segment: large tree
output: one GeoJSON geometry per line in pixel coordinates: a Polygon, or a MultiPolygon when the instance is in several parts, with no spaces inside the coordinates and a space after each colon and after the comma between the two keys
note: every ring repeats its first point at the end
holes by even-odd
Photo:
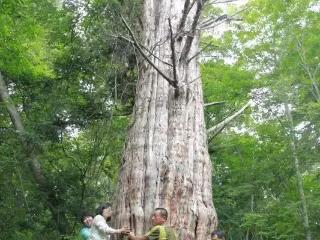
{"type": "Polygon", "coordinates": [[[131,126],[127,138],[120,173],[118,190],[116,194],[116,225],[129,225],[138,234],[143,233],[149,226],[149,217],[155,207],[166,207],[169,211],[169,224],[177,230],[180,239],[207,239],[211,230],[218,223],[212,199],[211,172],[211,164],[208,153],[206,132],[203,109],[203,97],[198,59],[199,51],[199,28],[200,16],[206,1],[197,0],[193,1],[187,0],[145,0],[143,6],[143,16],[141,22],[142,33],[140,37],[135,36],[129,25],[123,17],[123,23],[131,37],[130,41],[134,44],[140,54],[139,63],[139,78],[137,83],[135,103],[131,126]]]}

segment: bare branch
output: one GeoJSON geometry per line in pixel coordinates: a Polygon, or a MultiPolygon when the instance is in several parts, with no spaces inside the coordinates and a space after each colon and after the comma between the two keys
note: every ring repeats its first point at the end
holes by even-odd
{"type": "Polygon", "coordinates": [[[218,16],[213,16],[205,20],[200,24],[202,26],[200,26],[201,28],[209,26],[213,23],[218,22],[224,20],[228,20],[229,18],[227,14],[223,14],[223,15],[216,17],[218,16]]]}
{"type": "Polygon", "coordinates": [[[231,122],[237,117],[243,113],[246,108],[250,106],[251,102],[250,99],[242,108],[230,116],[223,120],[223,121],[212,127],[207,130],[207,134],[210,134],[211,136],[211,138],[213,138],[217,135],[231,122]]]}
{"type": "Polygon", "coordinates": [[[173,75],[175,83],[176,87],[178,83],[177,73],[176,64],[176,58],[175,45],[175,41],[173,37],[173,32],[171,23],[171,19],[170,18],[168,19],[169,23],[170,33],[171,41],[171,45],[170,43],[171,49],[171,56],[173,68],[173,75]]]}
{"type": "Polygon", "coordinates": [[[193,0],[193,1],[189,7],[188,12],[189,13],[191,9],[192,9],[194,5],[198,0],[193,0]]]}
{"type": "Polygon", "coordinates": [[[205,103],[204,106],[205,107],[217,105],[220,105],[225,104],[225,101],[219,101],[221,102],[217,102],[205,103]]]}
{"type": "Polygon", "coordinates": [[[240,0],[225,0],[217,1],[219,0],[215,0],[213,1],[209,1],[208,4],[218,4],[225,3],[236,2],[240,0]]]}
{"type": "Polygon", "coordinates": [[[206,49],[210,46],[219,47],[219,46],[211,44],[214,42],[212,41],[211,40],[208,44],[201,49],[199,50],[201,51],[199,51],[191,57],[188,59],[187,63],[188,63],[193,59],[199,55],[206,49]]]}
{"type": "Polygon", "coordinates": [[[182,51],[181,55],[180,60],[186,60],[188,54],[191,48],[192,43],[196,32],[198,23],[203,7],[203,5],[205,1],[198,0],[197,3],[197,7],[196,12],[191,25],[191,29],[189,33],[182,51]]]}
{"type": "Polygon", "coordinates": [[[182,86],[188,86],[196,81],[202,77],[200,76],[197,77],[193,79],[189,82],[188,81],[182,86]]]}
{"type": "MultiPolygon", "coordinates": [[[[186,26],[185,23],[186,23],[186,19],[185,20],[185,21],[183,25],[184,26],[179,29],[178,30],[176,34],[177,37],[178,35],[178,41],[181,41],[182,37],[189,32],[191,31],[184,31],[184,27],[186,26]]],[[[186,17],[187,18],[188,15],[192,8],[194,7],[195,3],[199,1],[200,0],[193,0],[191,4],[189,4],[189,7],[186,12],[186,17]]],[[[189,23],[189,25],[188,28],[190,25],[189,23]]]]}
{"type": "MultiPolygon", "coordinates": [[[[172,64],[166,62],[161,59],[155,55],[154,56],[153,52],[143,45],[144,44],[138,43],[139,44],[141,48],[145,49],[150,55],[148,57],[152,56],[165,64],[171,66],[172,68],[172,64]]],[[[113,37],[124,39],[122,40],[124,40],[135,46],[135,42],[124,36],[120,35],[116,36],[113,37]]]]}
{"type": "MultiPolygon", "coordinates": [[[[190,0],[185,0],[185,2],[183,12],[179,25],[177,29],[177,32],[179,32],[184,28],[185,24],[188,14],[189,10],[190,0]]],[[[179,42],[179,39],[178,40],[179,42]]]]}
{"type": "MultiPolygon", "coordinates": [[[[139,43],[137,44],[139,44],[141,48],[145,49],[149,54],[148,58],[149,57],[152,56],[164,64],[169,66],[172,67],[173,67],[173,65],[161,59],[153,53],[153,50],[151,50],[144,46],[143,44],[139,43]]],[[[108,34],[108,36],[110,36],[114,38],[119,38],[124,40],[131,44],[133,44],[135,47],[135,42],[126,37],[122,35],[116,35],[108,34]]]]}
{"type": "Polygon", "coordinates": [[[176,88],[175,81],[163,73],[149,58],[144,52],[141,47],[134,35],[132,31],[129,26],[121,14],[121,18],[132,39],[134,43],[134,44],[139,52],[148,63],[167,81],[170,85],[176,88]]]}
{"type": "MultiPolygon", "coordinates": [[[[244,8],[231,15],[228,17],[224,18],[224,19],[217,22],[216,24],[212,25],[210,25],[214,23],[217,21],[213,21],[209,24],[204,25],[206,26],[200,26],[200,29],[203,30],[204,30],[217,27],[218,26],[227,21],[229,21],[233,20],[233,17],[249,9],[249,7],[245,7],[247,8],[244,8]]],[[[240,20],[238,19],[237,19],[235,20],[240,20]]]]}
{"type": "Polygon", "coordinates": [[[160,58],[153,53],[153,51],[152,51],[146,47],[141,44],[141,48],[142,46],[150,55],[148,56],[152,56],[164,64],[169,66],[172,67],[174,66],[172,64],[165,61],[160,58]]]}
{"type": "Polygon", "coordinates": [[[187,17],[190,11],[193,7],[197,0],[193,0],[191,4],[190,5],[190,0],[186,0],[184,5],[183,14],[180,21],[179,25],[177,29],[177,33],[178,39],[176,40],[180,41],[182,40],[182,36],[181,33],[182,33],[186,23],[187,17]]]}

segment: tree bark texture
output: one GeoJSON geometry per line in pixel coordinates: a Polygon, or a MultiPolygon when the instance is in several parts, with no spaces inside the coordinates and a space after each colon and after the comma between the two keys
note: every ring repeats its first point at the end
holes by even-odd
{"type": "Polygon", "coordinates": [[[199,34],[195,29],[203,2],[198,0],[194,5],[187,0],[145,0],[142,43],[147,48],[153,51],[153,55],[149,55],[154,65],[173,80],[175,84],[170,84],[159,72],[142,58],[140,64],[133,118],[133,122],[129,130],[120,171],[118,190],[116,194],[114,213],[117,226],[127,225],[134,229],[136,234],[144,234],[150,226],[150,216],[155,207],[165,207],[169,213],[168,224],[176,229],[178,234],[178,239],[195,239],[200,240],[209,239],[210,231],[217,225],[217,219],[212,199],[212,170],[207,148],[207,140],[203,109],[203,97],[199,66],[197,58],[192,58],[199,50],[199,34]]]}

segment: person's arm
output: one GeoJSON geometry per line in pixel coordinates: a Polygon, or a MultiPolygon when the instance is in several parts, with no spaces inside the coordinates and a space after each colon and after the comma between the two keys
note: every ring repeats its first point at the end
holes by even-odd
{"type": "Polygon", "coordinates": [[[105,220],[102,216],[96,216],[95,223],[94,223],[99,230],[99,231],[103,232],[107,234],[111,234],[122,233],[123,231],[123,229],[114,229],[108,226],[105,220]]]}
{"type": "Polygon", "coordinates": [[[128,239],[131,240],[148,240],[150,239],[146,236],[136,236],[132,233],[131,233],[128,235],[128,239]]]}
{"type": "Polygon", "coordinates": [[[146,235],[142,236],[136,236],[132,233],[131,232],[128,236],[129,240],[155,240],[159,239],[160,233],[160,231],[159,226],[156,226],[152,228],[146,235]]]}

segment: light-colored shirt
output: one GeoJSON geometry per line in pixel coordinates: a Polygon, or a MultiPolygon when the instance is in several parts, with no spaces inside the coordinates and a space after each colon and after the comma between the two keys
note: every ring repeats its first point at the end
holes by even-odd
{"type": "Polygon", "coordinates": [[[108,226],[104,217],[100,215],[98,215],[94,217],[90,232],[89,240],[109,240],[110,238],[110,234],[117,233],[119,231],[108,226]]]}

